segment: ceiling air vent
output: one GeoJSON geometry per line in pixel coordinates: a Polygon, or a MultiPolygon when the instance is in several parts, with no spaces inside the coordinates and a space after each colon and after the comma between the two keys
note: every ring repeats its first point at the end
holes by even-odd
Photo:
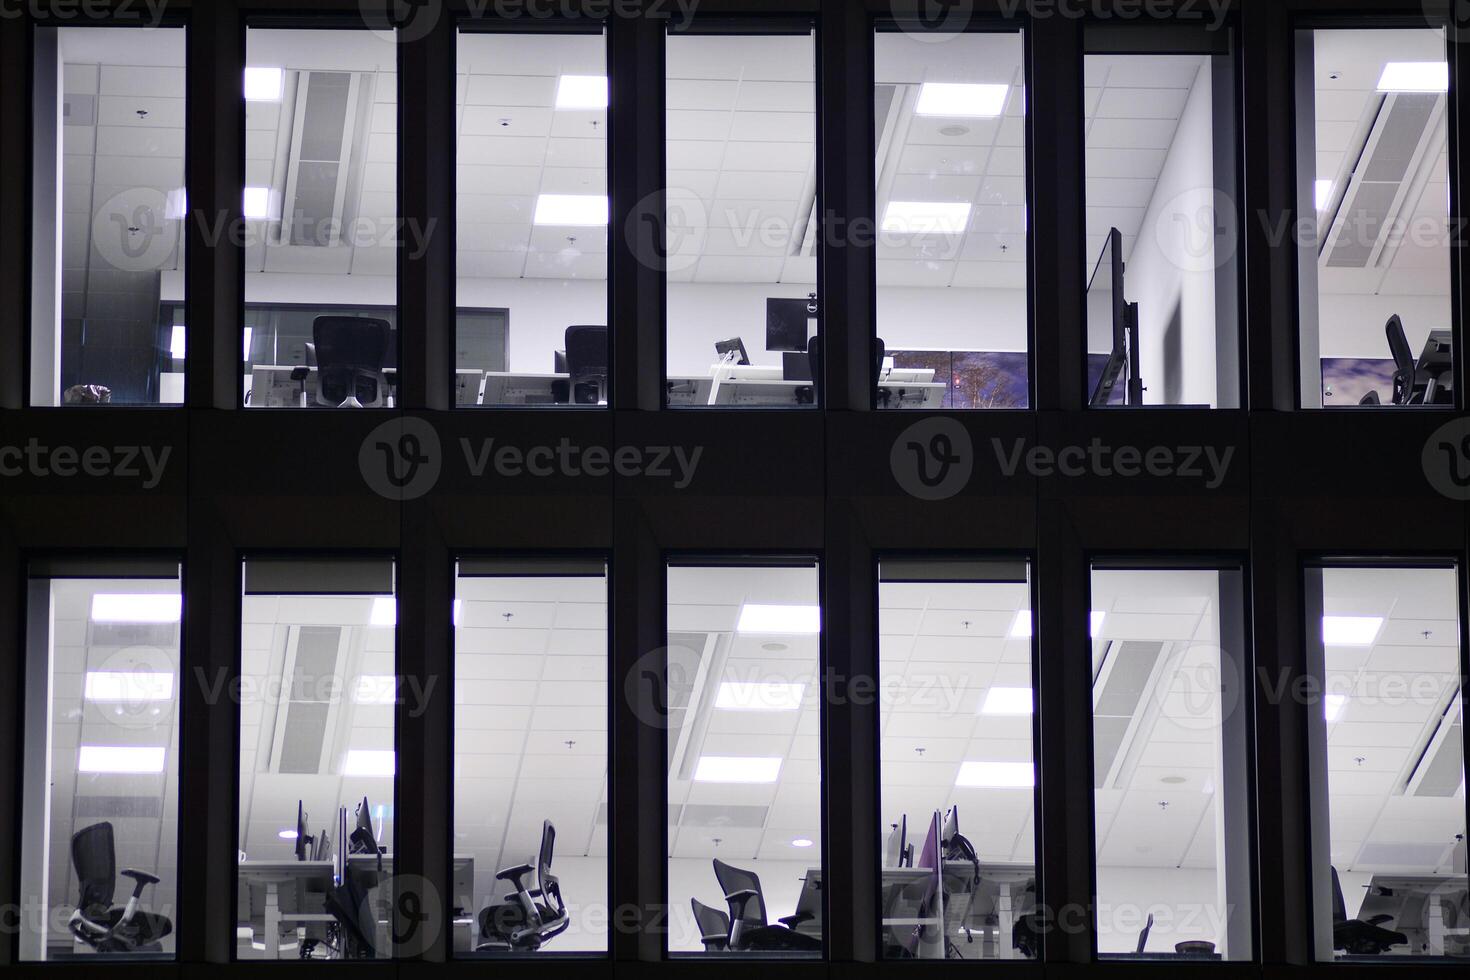
{"type": "Polygon", "coordinates": [[[1117,777],[1115,771],[1129,755],[1125,750],[1132,734],[1137,730],[1141,711],[1151,702],[1145,702],[1144,696],[1166,648],[1162,641],[1111,641],[1094,686],[1094,784],[1097,789],[1113,785],[1117,777]]]}
{"type": "Polygon", "coordinates": [[[323,759],[327,746],[327,737],[338,702],[334,697],[344,629],[333,626],[300,626],[291,628],[283,671],[283,697],[280,705],[272,748],[270,771],[294,774],[316,774],[324,771],[323,759]]]}
{"type": "Polygon", "coordinates": [[[300,246],[333,246],[342,244],[344,231],[352,219],[359,188],[372,99],[373,75],[363,73],[324,71],[297,72],[295,110],[290,119],[291,131],[281,218],[282,243],[300,246]]]}

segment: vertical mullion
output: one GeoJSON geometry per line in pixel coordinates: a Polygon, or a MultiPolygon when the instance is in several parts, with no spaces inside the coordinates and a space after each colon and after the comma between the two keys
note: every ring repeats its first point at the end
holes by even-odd
{"type": "Polygon", "coordinates": [[[1451,202],[1450,221],[1452,313],[1450,326],[1452,337],[1452,372],[1456,404],[1463,411],[1470,405],[1465,386],[1470,379],[1464,342],[1469,332],[1466,326],[1466,292],[1470,287],[1470,232],[1466,225],[1465,184],[1462,179],[1466,134],[1470,129],[1470,62],[1470,37],[1453,22],[1448,33],[1447,55],[1451,68],[1448,162],[1451,202]]]}
{"type": "Polygon", "coordinates": [[[30,194],[27,173],[31,146],[29,120],[30,116],[31,22],[25,17],[0,17],[0,143],[11,150],[0,159],[0,212],[13,218],[0,225],[0,293],[11,299],[0,306],[0,409],[18,409],[27,405],[29,304],[20,301],[29,295],[30,194]]]}
{"type": "MultiPolygon", "coordinates": [[[[0,526],[0,622],[11,625],[0,633],[0,662],[10,665],[0,675],[0,719],[7,719],[9,725],[7,741],[12,750],[0,754],[0,786],[13,787],[16,791],[0,793],[0,839],[12,843],[0,849],[0,909],[23,909],[35,904],[30,897],[19,895],[18,863],[22,837],[21,815],[22,797],[27,793],[46,793],[45,786],[22,786],[21,775],[25,767],[20,751],[39,752],[40,747],[27,744],[23,736],[27,661],[26,642],[19,624],[25,621],[26,605],[22,598],[25,582],[22,557],[9,526],[0,526]]],[[[17,934],[0,943],[0,967],[8,967],[15,962],[19,929],[17,934]]],[[[33,705],[32,710],[45,709],[46,705],[33,705]]]]}
{"type": "Polygon", "coordinates": [[[1032,330],[1035,407],[1043,411],[1075,411],[1083,408],[1085,380],[1084,252],[1082,23],[1074,17],[1047,16],[1033,18],[1026,29],[1027,163],[1032,330]]]}

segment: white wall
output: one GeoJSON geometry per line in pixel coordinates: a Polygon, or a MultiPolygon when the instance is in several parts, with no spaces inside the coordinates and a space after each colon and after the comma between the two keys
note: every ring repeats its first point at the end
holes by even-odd
{"type": "MultiPolygon", "coordinates": [[[[1139,933],[1151,912],[1156,917],[1145,951],[1152,953],[1172,953],[1175,943],[1186,940],[1203,940],[1215,943],[1219,953],[1225,944],[1225,914],[1218,901],[1214,869],[1118,867],[1101,866],[1097,868],[1098,910],[1098,952],[1131,953],[1135,951],[1139,933]]],[[[1228,951],[1231,956],[1249,955],[1249,950],[1228,951]]]]}
{"type": "Polygon", "coordinates": [[[1394,314],[1400,315],[1412,352],[1417,356],[1432,329],[1449,329],[1451,321],[1449,296],[1406,296],[1323,294],[1319,297],[1321,357],[1391,358],[1385,332],[1386,321],[1394,314]]]}

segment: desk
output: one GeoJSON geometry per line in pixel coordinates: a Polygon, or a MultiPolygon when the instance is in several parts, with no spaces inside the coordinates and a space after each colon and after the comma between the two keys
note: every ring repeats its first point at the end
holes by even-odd
{"type": "MultiPolygon", "coordinates": [[[[316,366],[306,366],[307,375],[303,382],[291,380],[291,373],[303,365],[282,365],[254,364],[246,380],[247,407],[285,408],[322,407],[315,404],[316,366]]],[[[393,393],[397,369],[385,368],[382,373],[387,383],[383,392],[383,407],[394,407],[393,393]]]]}
{"type": "Polygon", "coordinates": [[[559,381],[564,385],[569,381],[569,375],[564,373],[533,374],[505,372],[486,372],[480,404],[491,406],[504,405],[546,405],[557,404],[553,385],[559,381]]]}
{"type": "Polygon", "coordinates": [[[1449,330],[1431,330],[1416,363],[1415,381],[1422,377],[1427,378],[1425,404],[1449,404],[1453,402],[1452,341],[1449,330]]]}
{"type": "Polygon", "coordinates": [[[1448,937],[1460,945],[1459,956],[1470,952],[1470,885],[1464,873],[1448,875],[1375,874],[1367,886],[1367,891],[1356,917],[1365,920],[1379,914],[1392,916],[1391,929],[1405,934],[1409,939],[1409,955],[1445,955],[1448,937]]]}

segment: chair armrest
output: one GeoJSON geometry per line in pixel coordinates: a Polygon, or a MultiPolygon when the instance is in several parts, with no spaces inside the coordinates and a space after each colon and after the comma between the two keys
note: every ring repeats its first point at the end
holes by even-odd
{"type": "Polygon", "coordinates": [[[738,919],[743,919],[746,907],[751,900],[759,895],[755,890],[746,889],[730,893],[725,896],[726,901],[730,904],[732,921],[738,919]]]}
{"type": "Polygon", "coordinates": [[[1385,922],[1389,922],[1393,920],[1393,916],[1388,914],[1378,914],[1370,917],[1364,921],[1369,925],[1380,926],[1385,922]]]}
{"type": "Polygon", "coordinates": [[[497,880],[511,881],[519,892],[525,890],[522,879],[534,869],[529,863],[500,870],[495,876],[497,880]]]}
{"type": "Polygon", "coordinates": [[[135,884],[133,894],[135,898],[140,896],[145,886],[158,883],[160,879],[156,876],[146,872],[132,869],[125,869],[120,872],[121,876],[134,880],[135,884]]]}
{"type": "Polygon", "coordinates": [[[789,929],[794,929],[802,923],[815,918],[814,914],[810,912],[797,912],[792,915],[779,918],[778,921],[789,929]]]}

